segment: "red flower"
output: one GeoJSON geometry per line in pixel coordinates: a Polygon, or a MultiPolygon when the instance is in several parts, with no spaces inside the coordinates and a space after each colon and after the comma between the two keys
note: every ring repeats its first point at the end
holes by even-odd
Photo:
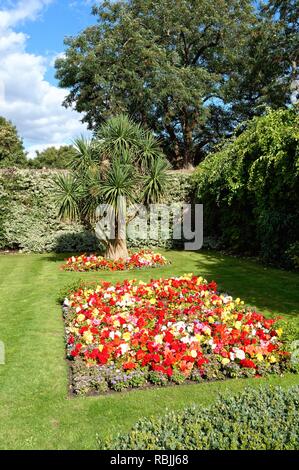
{"type": "Polygon", "coordinates": [[[245,368],[254,368],[255,370],[256,366],[255,364],[252,360],[248,359],[244,359],[240,361],[240,365],[245,368]]]}
{"type": "Polygon", "coordinates": [[[137,365],[137,364],[132,362],[128,362],[123,364],[123,368],[124,370],[128,370],[135,369],[137,365]]]}

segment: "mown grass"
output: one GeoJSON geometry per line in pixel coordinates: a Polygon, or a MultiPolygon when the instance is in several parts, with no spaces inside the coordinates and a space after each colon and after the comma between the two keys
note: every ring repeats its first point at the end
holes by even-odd
{"type": "Polygon", "coordinates": [[[299,382],[298,375],[289,375],[267,379],[237,380],[135,391],[98,397],[68,398],[68,369],[65,359],[63,322],[60,307],[57,303],[58,291],[78,279],[94,280],[104,278],[113,281],[124,279],[132,276],[146,281],[153,277],[164,277],[192,272],[217,281],[221,289],[241,298],[268,315],[282,314],[292,322],[299,322],[299,275],[265,267],[252,262],[213,253],[171,252],[166,254],[172,261],[172,266],[135,272],[109,273],[67,273],[59,269],[63,257],[53,255],[0,255],[0,338],[6,345],[6,365],[0,365],[0,418],[1,422],[0,449],[96,449],[96,434],[105,435],[127,430],[140,417],[163,413],[167,409],[179,409],[193,402],[207,404],[214,400],[218,392],[234,393],[248,385],[255,386],[266,383],[279,384],[286,386],[299,382]]]}

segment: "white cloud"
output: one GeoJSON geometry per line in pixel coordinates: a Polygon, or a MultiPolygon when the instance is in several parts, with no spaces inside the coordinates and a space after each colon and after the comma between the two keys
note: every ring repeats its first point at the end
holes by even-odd
{"type": "Polygon", "coordinates": [[[67,92],[49,83],[45,78],[47,67],[52,66],[54,62],[44,57],[28,53],[26,47],[27,36],[21,32],[15,32],[13,28],[26,20],[35,20],[45,6],[49,5],[52,0],[20,0],[14,8],[0,9],[0,114],[13,122],[17,127],[20,134],[27,144],[30,156],[33,156],[35,149],[40,150],[53,145],[59,146],[61,144],[68,143],[77,135],[86,131],[86,126],[81,123],[79,114],[62,106],[62,102],[67,92]]]}

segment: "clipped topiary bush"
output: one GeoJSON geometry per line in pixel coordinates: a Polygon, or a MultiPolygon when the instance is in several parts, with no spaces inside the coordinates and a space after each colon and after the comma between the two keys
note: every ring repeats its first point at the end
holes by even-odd
{"type": "Polygon", "coordinates": [[[248,388],[238,395],[221,397],[213,404],[206,408],[196,405],[177,412],[170,412],[161,417],[140,419],[127,434],[120,434],[113,438],[104,440],[98,439],[99,449],[126,450],[294,450],[299,448],[299,416],[298,412],[299,400],[299,385],[288,389],[273,387],[248,388]]]}

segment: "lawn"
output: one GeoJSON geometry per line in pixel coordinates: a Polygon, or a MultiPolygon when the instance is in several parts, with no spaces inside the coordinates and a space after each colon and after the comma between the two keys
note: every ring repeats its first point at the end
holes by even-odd
{"type": "Polygon", "coordinates": [[[206,404],[213,400],[219,391],[227,393],[236,392],[247,385],[257,386],[266,383],[280,384],[284,386],[299,383],[299,376],[289,375],[268,379],[234,380],[195,385],[187,385],[150,390],[139,390],[96,397],[80,398],[68,398],[68,369],[65,359],[63,322],[60,307],[56,301],[59,290],[79,278],[94,280],[102,278],[113,281],[133,276],[146,281],[153,277],[164,277],[191,272],[217,281],[221,289],[233,295],[238,296],[267,315],[284,314],[289,320],[299,323],[299,275],[264,267],[253,262],[212,253],[170,252],[165,255],[172,260],[172,265],[157,269],[149,269],[136,272],[100,273],[85,273],[63,272],[59,268],[63,258],[55,255],[0,255],[0,340],[4,341],[6,348],[6,364],[0,367],[0,414],[1,426],[0,449],[91,449],[96,447],[96,433],[103,435],[127,430],[139,417],[162,413],[167,409],[177,409],[194,402],[206,404]]]}

